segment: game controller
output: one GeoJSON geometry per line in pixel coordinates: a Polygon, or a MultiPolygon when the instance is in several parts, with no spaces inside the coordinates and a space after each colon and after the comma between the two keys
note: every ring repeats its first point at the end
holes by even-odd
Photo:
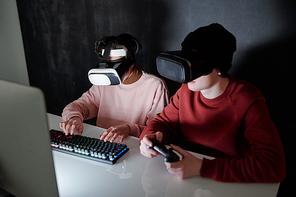
{"type": "Polygon", "coordinates": [[[173,152],[173,148],[171,148],[167,149],[165,145],[156,140],[157,139],[152,138],[152,139],[149,140],[153,143],[152,147],[151,147],[147,145],[148,150],[149,149],[152,149],[156,151],[162,155],[164,156],[164,158],[165,162],[169,162],[170,163],[175,162],[180,160],[177,154],[173,152]]]}

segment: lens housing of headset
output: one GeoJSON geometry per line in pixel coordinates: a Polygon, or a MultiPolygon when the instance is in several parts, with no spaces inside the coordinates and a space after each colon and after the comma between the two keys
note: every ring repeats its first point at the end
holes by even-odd
{"type": "Polygon", "coordinates": [[[214,68],[210,61],[206,60],[204,56],[195,51],[189,52],[183,52],[181,50],[177,51],[169,51],[162,53],[156,58],[156,62],[157,70],[161,76],[177,82],[183,83],[187,83],[201,76],[206,75],[211,73],[214,68]]]}

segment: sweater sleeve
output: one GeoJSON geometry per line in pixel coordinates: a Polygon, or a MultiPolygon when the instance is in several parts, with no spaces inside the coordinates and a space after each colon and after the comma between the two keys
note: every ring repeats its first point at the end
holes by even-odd
{"type": "Polygon", "coordinates": [[[255,102],[248,110],[244,120],[245,128],[244,135],[251,147],[251,153],[243,157],[225,158],[218,158],[211,160],[203,159],[203,163],[201,171],[201,176],[208,177],[218,181],[229,182],[263,182],[267,183],[274,182],[281,182],[284,178],[286,174],[284,153],[280,138],[276,128],[271,119],[265,102],[262,99],[255,102]]]}
{"type": "Polygon", "coordinates": [[[100,95],[98,91],[95,86],[92,86],[88,91],[83,94],[80,98],[75,101],[72,102],[66,106],[63,110],[62,117],[64,121],[68,120],[72,117],[77,116],[81,118],[83,120],[90,119],[96,117],[98,112],[98,108],[96,104],[94,104],[99,102],[99,98],[98,95],[100,95]]]}
{"type": "Polygon", "coordinates": [[[156,115],[156,118],[151,120],[147,126],[145,128],[139,137],[141,141],[145,135],[153,133],[159,131],[163,133],[163,141],[167,141],[170,137],[171,136],[175,134],[174,131],[178,131],[179,129],[179,112],[178,114],[179,108],[179,89],[175,95],[171,97],[170,102],[162,111],[161,113],[156,115]]]}
{"type": "Polygon", "coordinates": [[[167,87],[164,82],[161,81],[162,83],[156,87],[156,92],[155,90],[153,102],[151,105],[151,108],[149,112],[147,114],[146,121],[145,125],[133,124],[128,124],[131,129],[131,131],[130,135],[134,136],[139,137],[142,132],[147,124],[153,119],[155,118],[157,114],[161,113],[162,110],[168,105],[169,101],[169,93],[167,87]]]}

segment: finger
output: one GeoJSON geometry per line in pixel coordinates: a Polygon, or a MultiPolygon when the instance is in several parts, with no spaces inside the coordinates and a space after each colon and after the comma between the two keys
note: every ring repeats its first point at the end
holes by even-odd
{"type": "Polygon", "coordinates": [[[109,133],[109,129],[107,130],[100,136],[100,140],[103,140],[109,133]]]}
{"type": "Polygon", "coordinates": [[[73,135],[75,131],[75,127],[76,129],[75,125],[72,125],[70,128],[70,134],[73,135]]]}
{"type": "Polygon", "coordinates": [[[118,134],[116,132],[111,139],[110,142],[116,141],[115,140],[118,136],[118,134]]]}
{"type": "Polygon", "coordinates": [[[61,128],[64,132],[64,127],[65,123],[63,122],[61,122],[60,125],[60,130],[61,128]]]}
{"type": "Polygon", "coordinates": [[[178,146],[171,144],[169,145],[176,151],[182,155],[182,156],[190,154],[187,152],[187,151],[178,146]]]}
{"type": "Polygon", "coordinates": [[[153,144],[150,139],[150,135],[146,135],[146,137],[145,135],[141,142],[142,143],[146,144],[144,145],[147,146],[147,145],[151,147],[153,146],[153,144]]]}
{"type": "Polygon", "coordinates": [[[80,124],[78,127],[79,134],[81,135],[83,132],[83,128],[84,130],[83,124],[80,124]]]}
{"type": "Polygon", "coordinates": [[[167,162],[165,162],[166,167],[169,172],[172,173],[172,169],[176,167],[175,166],[174,163],[176,162],[171,163],[167,162]]]}
{"type": "Polygon", "coordinates": [[[69,123],[67,125],[66,123],[65,130],[65,135],[68,135],[69,134],[69,130],[71,126],[69,123]]]}
{"type": "MultiPolygon", "coordinates": [[[[140,148],[142,155],[143,155],[147,157],[151,157],[149,158],[153,157],[158,156],[161,154],[152,149],[148,149],[147,146],[147,145],[142,139],[141,143],[140,148]]],[[[151,143],[152,145],[152,142],[151,143]]]]}
{"type": "Polygon", "coordinates": [[[78,135],[82,135],[83,131],[83,129],[79,129],[78,131],[78,135]]]}
{"type": "Polygon", "coordinates": [[[66,123],[64,121],[62,124],[62,129],[65,133],[66,131],[66,123]]]}
{"type": "Polygon", "coordinates": [[[114,135],[113,130],[113,129],[105,136],[104,141],[106,142],[114,135]]]}
{"type": "Polygon", "coordinates": [[[180,161],[172,162],[173,163],[168,162],[164,162],[166,166],[169,171],[172,169],[177,169],[181,167],[182,166],[182,162],[183,162],[181,159],[180,161]]]}
{"type": "Polygon", "coordinates": [[[79,135],[81,135],[83,132],[83,126],[82,122],[80,123],[79,121],[75,120],[77,123],[76,125],[75,123],[75,127],[76,127],[74,132],[75,134],[75,130],[78,134],[79,135]]]}
{"type": "Polygon", "coordinates": [[[119,135],[120,139],[120,142],[123,142],[127,136],[123,135],[119,135]]]}
{"type": "Polygon", "coordinates": [[[163,137],[163,133],[158,131],[154,134],[156,135],[156,139],[160,142],[162,142],[163,137]]]}
{"type": "Polygon", "coordinates": [[[154,157],[154,156],[153,152],[149,152],[151,151],[145,147],[141,146],[140,147],[140,153],[144,156],[150,158],[154,157]]]}

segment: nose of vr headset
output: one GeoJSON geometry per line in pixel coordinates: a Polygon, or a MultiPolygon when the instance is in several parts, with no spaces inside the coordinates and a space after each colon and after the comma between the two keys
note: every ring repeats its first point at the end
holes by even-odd
{"type": "Polygon", "coordinates": [[[119,85],[121,84],[121,80],[126,72],[127,72],[131,65],[131,62],[126,60],[123,58],[124,59],[113,60],[102,63],[104,61],[102,61],[96,66],[97,67],[92,69],[88,72],[88,76],[90,81],[93,85],[101,85],[99,86],[106,85],[119,85]]]}
{"type": "Polygon", "coordinates": [[[88,77],[90,81],[93,85],[101,85],[99,86],[106,85],[119,85],[121,84],[121,80],[118,74],[115,69],[109,68],[103,68],[105,69],[97,68],[93,68],[95,69],[91,69],[88,73],[88,77]]]}
{"type": "Polygon", "coordinates": [[[158,71],[160,75],[171,80],[182,83],[187,83],[203,75],[208,74],[213,70],[213,68],[209,62],[201,57],[195,56],[194,57],[190,55],[186,54],[181,51],[170,51],[162,53],[156,58],[157,71],[158,71]]]}

